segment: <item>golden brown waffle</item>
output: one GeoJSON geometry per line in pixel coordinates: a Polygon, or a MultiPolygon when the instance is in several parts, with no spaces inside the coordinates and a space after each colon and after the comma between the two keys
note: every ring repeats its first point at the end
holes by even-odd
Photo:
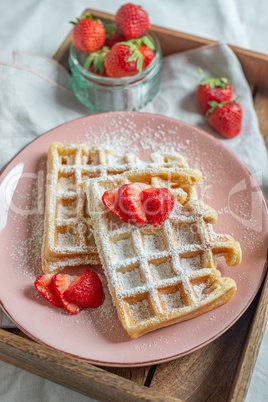
{"type": "Polygon", "coordinates": [[[58,272],[66,266],[76,266],[86,264],[96,264],[100,262],[87,210],[85,195],[81,186],[82,182],[96,177],[112,175],[124,172],[138,166],[156,166],[160,164],[165,167],[176,166],[183,168],[189,167],[186,161],[180,154],[167,154],[154,153],[147,162],[143,162],[133,154],[126,154],[122,157],[118,157],[113,149],[105,147],[98,147],[90,148],[83,144],[74,144],[65,146],[55,141],[50,147],[48,153],[48,165],[46,195],[45,232],[42,249],[42,265],[44,273],[51,273],[58,272]]]}
{"type": "Polygon", "coordinates": [[[123,326],[131,337],[135,338],[150,331],[198,316],[228,301],[236,291],[236,284],[234,280],[222,277],[217,267],[217,259],[220,255],[225,257],[227,264],[232,265],[239,264],[241,257],[240,245],[231,236],[214,234],[213,225],[217,220],[217,212],[195,198],[188,198],[184,205],[179,204],[183,201],[182,190],[189,194],[189,188],[202,178],[196,170],[158,168],[132,171],[109,178],[102,178],[87,182],[85,186],[94,229],[95,239],[114,303],[123,326]],[[176,196],[176,203],[170,218],[157,228],[150,226],[140,228],[123,222],[108,211],[102,202],[102,196],[105,191],[132,182],[144,182],[156,188],[160,184],[168,189],[176,196]]]}

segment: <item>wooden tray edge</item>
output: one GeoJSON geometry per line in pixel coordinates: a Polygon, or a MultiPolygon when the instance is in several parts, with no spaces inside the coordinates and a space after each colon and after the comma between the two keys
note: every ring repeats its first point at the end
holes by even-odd
{"type": "Polygon", "coordinates": [[[46,346],[37,343],[1,329],[0,330],[0,359],[11,364],[69,388],[73,390],[102,401],[112,397],[117,401],[125,401],[127,396],[129,401],[138,401],[142,400],[151,401],[170,401],[182,402],[179,399],[164,395],[131,381],[118,376],[103,369],[92,365],[85,361],[77,359],[46,346]]]}
{"type": "Polygon", "coordinates": [[[257,358],[268,320],[268,311],[267,307],[268,303],[268,275],[266,272],[266,277],[264,280],[260,297],[246,340],[237,368],[235,377],[231,386],[228,401],[231,402],[244,401],[247,393],[252,375],[257,358]]]}
{"type": "MultiPolygon", "coordinates": [[[[227,44],[233,51],[236,55],[241,64],[243,70],[249,84],[252,85],[268,89],[268,76],[267,72],[268,64],[268,55],[231,45],[227,44]]],[[[220,43],[216,41],[208,39],[161,27],[156,25],[152,25],[151,29],[158,37],[162,46],[161,39],[163,35],[169,36],[169,50],[167,51],[163,50],[164,57],[173,53],[174,51],[178,52],[193,49],[206,45],[220,43]]],[[[66,51],[69,46],[71,38],[71,30],[62,44],[53,57],[57,61],[67,66],[66,61],[66,51]]],[[[88,14],[92,15],[97,18],[104,19],[114,20],[114,15],[93,9],[86,9],[81,16],[82,17],[88,14]]]]}

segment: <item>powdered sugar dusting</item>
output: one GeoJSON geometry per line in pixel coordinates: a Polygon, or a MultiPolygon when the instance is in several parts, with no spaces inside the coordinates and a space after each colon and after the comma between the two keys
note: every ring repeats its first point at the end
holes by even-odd
{"type": "Polygon", "coordinates": [[[121,259],[131,258],[135,256],[135,254],[131,237],[127,237],[127,238],[122,239],[113,243],[113,247],[114,255],[115,260],[118,261],[123,260],[121,259]]]}
{"type": "Polygon", "coordinates": [[[184,270],[188,272],[193,271],[194,271],[201,268],[201,266],[200,255],[197,256],[189,258],[181,258],[181,264],[184,270]]]}
{"type": "Polygon", "coordinates": [[[60,143],[56,142],[51,144],[48,153],[47,198],[46,203],[45,237],[43,242],[42,257],[42,264],[44,272],[53,273],[63,269],[66,264],[70,266],[78,266],[82,264],[95,264],[99,263],[97,251],[89,221],[90,213],[86,207],[86,199],[83,189],[83,183],[98,177],[105,177],[148,166],[153,167],[161,165],[166,167],[177,166],[184,169],[188,167],[186,160],[179,154],[171,154],[153,153],[147,161],[143,161],[132,152],[127,152],[122,155],[118,155],[115,150],[108,145],[88,146],[84,144],[70,144],[65,146],[60,143]]]}
{"type": "Polygon", "coordinates": [[[181,296],[179,291],[177,291],[172,293],[166,294],[165,293],[161,295],[165,305],[168,312],[172,310],[181,308],[185,306],[182,301],[181,296]]]}
{"type": "Polygon", "coordinates": [[[153,275],[156,281],[157,281],[170,278],[174,276],[175,276],[175,274],[171,266],[171,259],[168,258],[167,260],[159,264],[155,264],[151,263],[150,266],[150,267],[152,270],[153,275]]]}
{"type": "Polygon", "coordinates": [[[106,208],[100,200],[104,189],[113,189],[116,181],[117,187],[136,181],[151,185],[153,180],[160,176],[163,183],[168,177],[172,183],[172,175],[178,173],[175,168],[167,169],[160,167],[157,169],[137,169],[112,178],[100,178],[86,184],[86,190],[89,206],[91,211],[96,243],[109,280],[110,292],[114,295],[115,301],[123,325],[130,335],[141,334],[153,329],[157,324],[161,326],[163,322],[178,319],[182,320],[195,312],[197,307],[206,309],[208,303],[213,308],[212,298],[223,299],[228,287],[232,289],[235,285],[234,280],[225,277],[225,286],[219,286],[217,294],[207,294],[203,292],[201,297],[197,298],[193,285],[198,281],[198,286],[204,283],[207,287],[207,281],[210,277],[212,285],[215,279],[217,255],[225,254],[228,248],[227,258],[233,254],[239,263],[240,255],[240,249],[238,244],[226,235],[214,234],[212,222],[216,221],[217,213],[195,197],[191,197],[159,227],[155,228],[148,225],[142,228],[130,224],[126,226],[122,225],[113,231],[109,230],[109,216],[105,215],[106,208]],[[110,257],[112,247],[114,257],[110,257]]]}
{"type": "Polygon", "coordinates": [[[149,303],[147,299],[145,299],[143,300],[132,304],[131,303],[129,307],[130,311],[130,314],[134,322],[138,322],[146,320],[153,317],[152,311],[151,311],[149,303]]]}
{"type": "Polygon", "coordinates": [[[117,275],[118,277],[119,282],[122,289],[130,289],[142,286],[142,282],[140,274],[139,268],[133,268],[135,269],[128,270],[124,272],[120,272],[120,270],[117,275]]]}
{"type": "Polygon", "coordinates": [[[151,254],[156,252],[160,252],[165,250],[165,245],[162,232],[161,231],[157,231],[157,232],[150,235],[148,235],[144,234],[143,238],[145,250],[146,253],[151,254]]]}
{"type": "MultiPolygon", "coordinates": [[[[214,194],[219,190],[225,195],[225,189],[221,186],[232,181],[232,173],[236,174],[234,162],[226,157],[224,150],[220,153],[215,145],[215,157],[213,148],[201,153],[198,144],[199,131],[193,130],[192,137],[188,136],[188,140],[182,137],[183,124],[171,130],[167,130],[168,124],[163,126],[159,125],[156,129],[145,129],[143,133],[145,137],[138,145],[131,146],[137,137],[133,130],[137,130],[137,125],[133,123],[135,115],[129,114],[129,122],[125,123],[122,113],[120,125],[115,122],[114,127],[110,127],[105,123],[102,138],[96,129],[92,130],[94,141],[92,141],[88,123],[83,124],[87,135],[86,141],[83,132],[80,138],[82,143],[87,142],[91,146],[93,142],[99,146],[100,139],[107,136],[108,143],[122,155],[127,151],[132,151],[139,155],[153,151],[173,151],[182,152],[189,161],[192,167],[200,168],[203,173],[203,181],[198,195],[204,199],[215,202],[214,194]],[[127,140],[125,126],[127,126],[128,132],[133,138],[127,140]],[[120,135],[114,136],[114,132],[121,126],[120,135]],[[226,165],[229,173],[226,178],[226,165]]],[[[112,348],[117,351],[128,343],[128,348],[140,353],[135,353],[134,361],[145,358],[158,358],[157,350],[165,350],[167,344],[174,346],[174,352],[176,353],[176,344],[184,344],[188,346],[183,324],[178,332],[177,330],[167,332],[157,331],[151,336],[132,340],[122,331],[121,324],[118,319],[109,294],[105,288],[106,297],[103,305],[95,310],[84,310],[76,317],[70,317],[66,312],[52,308],[50,317],[55,328],[63,326],[68,330],[73,326],[79,328],[79,333],[85,333],[91,343],[93,334],[100,339],[105,338],[112,343],[112,348]],[[119,349],[115,349],[117,341],[120,345],[119,349]],[[166,333],[168,336],[159,336],[166,333]]],[[[10,269],[21,275],[28,277],[32,282],[36,275],[41,273],[40,264],[40,246],[43,230],[43,209],[40,213],[38,202],[34,203],[39,212],[23,217],[16,213],[9,213],[9,219],[15,220],[14,237],[6,249],[11,261],[10,269]]],[[[231,206],[226,207],[227,199],[223,199],[219,211],[221,223],[226,218],[225,228],[227,233],[233,233],[235,237],[241,230],[241,222],[232,223],[230,218],[235,212],[235,217],[244,218],[248,221],[249,225],[243,227],[243,243],[245,250],[263,250],[263,241],[259,231],[254,230],[260,226],[255,216],[250,217],[245,209],[249,207],[248,197],[244,202],[242,196],[239,201],[244,203],[243,213],[239,214],[237,199],[232,200],[231,206]]],[[[27,204],[27,210],[31,210],[30,200],[37,197],[36,192],[28,189],[17,195],[20,203],[15,204],[21,209],[27,204]]],[[[233,273],[237,269],[238,287],[248,287],[252,292],[252,282],[250,285],[250,273],[241,271],[240,267],[224,271],[233,273]]],[[[188,329],[188,336],[194,338],[203,327],[195,324],[196,320],[191,320],[191,325],[188,329]]],[[[159,263],[161,274],[159,280],[165,281],[170,274],[168,261],[163,261],[163,271],[159,263]]],[[[197,295],[202,293],[199,285],[194,285],[193,290],[197,295]]],[[[252,260],[251,268],[258,269],[258,261],[252,260]]],[[[219,315],[215,313],[209,320],[218,322],[219,315]]],[[[150,125],[158,117],[150,117],[145,125],[150,125]]],[[[95,347],[101,350],[102,344],[97,342],[95,347]]],[[[152,263],[152,273],[158,266],[152,263]]],[[[233,310],[228,310],[230,314],[233,318],[233,310]]],[[[39,299],[37,294],[35,302],[39,303],[39,299]]],[[[63,134],[60,138],[64,141],[63,134]]],[[[131,278],[128,283],[133,283],[131,278]]],[[[69,136],[67,142],[71,141],[69,136]]],[[[68,339],[68,331],[66,335],[68,339]]]]}
{"type": "Polygon", "coordinates": [[[41,273],[41,249],[44,227],[44,191],[45,171],[46,161],[42,160],[38,167],[38,173],[29,183],[24,192],[18,191],[16,195],[15,193],[17,209],[13,212],[10,213],[10,218],[15,220],[17,223],[17,228],[8,250],[10,256],[12,269],[16,270],[21,275],[28,277],[32,280],[39,274],[41,273]]]}

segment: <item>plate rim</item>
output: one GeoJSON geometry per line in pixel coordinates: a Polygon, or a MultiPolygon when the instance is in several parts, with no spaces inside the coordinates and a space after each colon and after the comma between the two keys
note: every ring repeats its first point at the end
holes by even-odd
{"type": "MultiPolygon", "coordinates": [[[[27,144],[14,155],[6,164],[2,169],[0,173],[0,184],[2,183],[6,172],[12,163],[24,150],[32,145],[36,141],[40,140],[41,137],[48,135],[55,130],[66,125],[73,124],[77,121],[84,120],[89,120],[92,118],[102,118],[102,116],[130,115],[134,119],[139,115],[146,117],[155,119],[159,118],[177,124],[181,124],[195,130],[197,130],[208,136],[217,144],[218,144],[238,162],[244,170],[250,177],[256,187],[261,192],[262,203],[264,208],[266,220],[268,220],[268,209],[264,195],[259,185],[254,177],[247,167],[239,157],[220,140],[201,128],[175,118],[159,114],[150,113],[135,111],[119,111],[115,112],[106,112],[90,115],[82,116],[60,124],[42,133],[27,144]]],[[[151,359],[150,361],[127,363],[114,363],[101,361],[93,359],[84,358],[73,353],[62,350],[52,346],[32,334],[20,325],[16,321],[10,314],[5,307],[1,297],[0,300],[0,304],[3,310],[15,325],[23,332],[38,343],[71,356],[80,360],[86,361],[93,364],[97,364],[101,366],[114,367],[139,367],[171,361],[175,359],[191,353],[212,342],[222,335],[236,323],[246,311],[256,296],[264,280],[266,272],[265,266],[268,262],[266,261],[262,269],[262,273],[257,287],[242,310],[235,317],[232,321],[216,334],[194,347],[189,348],[182,353],[172,355],[166,358],[151,359]]]]}

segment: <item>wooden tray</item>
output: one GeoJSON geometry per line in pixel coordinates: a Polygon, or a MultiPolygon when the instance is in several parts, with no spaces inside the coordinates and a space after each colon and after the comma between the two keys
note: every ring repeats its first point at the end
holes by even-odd
{"type": "MultiPolygon", "coordinates": [[[[267,306],[268,300],[268,282],[267,275],[258,294],[249,308],[237,322],[224,334],[208,345],[188,355],[170,362],[148,367],[134,368],[100,368],[74,358],[37,343],[30,339],[18,329],[8,330],[0,329],[0,359],[81,393],[101,401],[164,401],[244,401],[268,318],[267,306]]],[[[266,72],[268,68],[268,56],[236,47],[231,46],[240,61],[252,90],[254,103],[262,134],[268,147],[268,122],[266,116],[268,108],[268,77],[266,72]]],[[[213,41],[162,28],[157,26],[151,26],[160,41],[164,56],[177,52],[189,49],[193,49],[213,41]]],[[[68,68],[68,51],[71,38],[69,34],[53,58],[68,68]]],[[[92,10],[87,10],[81,15],[90,14],[103,19],[113,19],[112,15],[92,10]]]]}

